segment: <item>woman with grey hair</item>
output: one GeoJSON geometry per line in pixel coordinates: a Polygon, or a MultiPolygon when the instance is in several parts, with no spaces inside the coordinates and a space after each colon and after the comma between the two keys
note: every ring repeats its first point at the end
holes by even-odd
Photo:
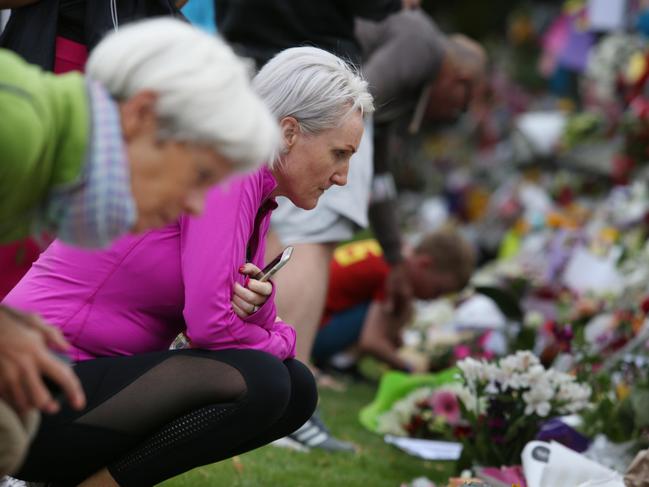
{"type": "MultiPolygon", "coordinates": [[[[177,219],[182,212],[200,213],[207,189],[234,171],[254,170],[275,151],[279,138],[278,124],[258,96],[252,91],[247,71],[224,42],[177,20],[166,19],[148,21],[128,26],[102,40],[91,56],[86,79],[76,73],[56,77],[24,62],[11,52],[0,49],[0,243],[12,243],[30,234],[45,232],[71,244],[89,247],[105,246],[122,234],[163,226],[177,219]]],[[[50,353],[48,347],[65,348],[65,339],[37,318],[0,306],[0,442],[0,473],[13,470],[20,462],[27,445],[27,436],[19,418],[36,415],[36,409],[52,413],[59,408],[41,379],[48,376],[64,390],[72,407],[83,408],[83,392],[73,372],[50,353]]],[[[13,276],[11,267],[4,268],[0,248],[0,267],[5,273],[0,279],[0,289],[13,276]]]]}
{"type": "Polygon", "coordinates": [[[184,216],[165,229],[120,240],[107,251],[88,253],[55,241],[7,298],[5,302],[25,311],[38,312],[60,329],[71,343],[70,357],[88,395],[88,407],[79,412],[66,409],[53,417],[46,417],[19,477],[28,480],[73,483],[87,479],[83,485],[151,485],[200,465],[218,461],[258,447],[291,433],[310,417],[318,400],[313,377],[306,367],[295,359],[295,330],[276,315],[273,284],[255,278],[263,262],[266,235],[276,196],[285,196],[302,208],[311,210],[328,187],[345,184],[351,156],[356,151],[363,132],[363,115],[374,110],[366,82],[339,58],[320,49],[305,47],[285,50],[270,61],[256,76],[253,85],[279,122],[282,145],[275,157],[257,172],[210,191],[202,217],[184,216]],[[168,350],[170,342],[182,331],[189,340],[189,349],[168,350]]]}
{"type": "Polygon", "coordinates": [[[206,190],[233,171],[255,169],[274,151],[279,140],[277,124],[259,97],[252,92],[245,67],[224,42],[178,20],[158,19],[129,25],[108,36],[95,48],[87,63],[87,79],[73,73],[57,77],[39,71],[8,51],[0,50],[0,104],[4,113],[0,124],[0,192],[3,204],[0,208],[0,242],[14,241],[37,230],[46,230],[71,243],[91,247],[103,246],[123,233],[163,226],[174,220],[183,212],[200,213],[206,190]],[[23,181],[31,182],[31,191],[24,192],[23,181]]]}

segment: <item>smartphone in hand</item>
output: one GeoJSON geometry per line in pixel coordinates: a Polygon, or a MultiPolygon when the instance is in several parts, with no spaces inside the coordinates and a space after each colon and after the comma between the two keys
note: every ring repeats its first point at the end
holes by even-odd
{"type": "Polygon", "coordinates": [[[264,282],[268,280],[280,269],[289,261],[293,251],[293,247],[289,246],[266,266],[260,272],[253,276],[254,279],[264,282]]]}

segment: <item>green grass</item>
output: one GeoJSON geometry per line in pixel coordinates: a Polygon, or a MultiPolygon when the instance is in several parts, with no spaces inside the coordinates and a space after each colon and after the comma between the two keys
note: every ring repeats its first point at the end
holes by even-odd
{"type": "Polygon", "coordinates": [[[359,454],[330,453],[313,450],[309,453],[302,453],[277,447],[267,446],[239,457],[196,469],[161,484],[167,487],[197,487],[206,486],[251,487],[269,486],[286,487],[340,486],[347,487],[396,487],[419,476],[425,476],[435,481],[446,481],[452,472],[453,464],[445,462],[427,462],[416,459],[384,443],[382,437],[365,430],[357,420],[358,411],[373,399],[375,387],[365,384],[350,384],[346,392],[322,391],[320,405],[323,418],[336,436],[354,443],[360,448],[359,454]]]}

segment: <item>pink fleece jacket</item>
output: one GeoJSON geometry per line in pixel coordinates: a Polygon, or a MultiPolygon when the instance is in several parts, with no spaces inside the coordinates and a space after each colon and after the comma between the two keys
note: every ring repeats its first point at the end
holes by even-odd
{"type": "Polygon", "coordinates": [[[277,184],[267,167],[253,174],[239,178],[214,189],[208,194],[204,213],[199,217],[182,216],[177,222],[162,229],[120,239],[105,251],[90,251],[73,248],[56,241],[44,252],[26,275],[4,300],[5,304],[41,315],[46,321],[60,328],[71,345],[70,358],[75,361],[108,356],[130,355],[166,349],[178,332],[185,331],[194,348],[211,349],[243,348],[262,350],[282,359],[295,357],[295,329],[277,318],[273,294],[257,312],[243,321],[234,312],[231,304],[234,282],[244,283],[246,277],[239,273],[240,266],[249,261],[263,268],[265,239],[276,202],[269,196],[277,184]]]}

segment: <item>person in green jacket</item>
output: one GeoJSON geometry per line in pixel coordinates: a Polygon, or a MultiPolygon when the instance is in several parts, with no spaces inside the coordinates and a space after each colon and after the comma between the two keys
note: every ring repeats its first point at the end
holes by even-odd
{"type": "MultiPolygon", "coordinates": [[[[106,37],[93,51],[87,65],[87,78],[77,74],[55,76],[30,65],[9,51],[0,50],[0,242],[9,242],[31,234],[48,233],[68,243],[92,248],[104,246],[122,234],[142,231],[172,223],[182,212],[200,213],[207,189],[236,170],[251,170],[272,156],[280,139],[276,121],[250,87],[247,70],[222,41],[180,21],[163,18],[132,24],[106,37]]],[[[61,334],[34,316],[0,306],[0,475],[15,470],[22,460],[28,443],[22,423],[37,410],[52,414],[61,407],[43,381],[44,376],[60,386],[72,408],[84,407],[84,394],[73,371],[49,350],[63,350],[67,345],[61,334]]]]}

